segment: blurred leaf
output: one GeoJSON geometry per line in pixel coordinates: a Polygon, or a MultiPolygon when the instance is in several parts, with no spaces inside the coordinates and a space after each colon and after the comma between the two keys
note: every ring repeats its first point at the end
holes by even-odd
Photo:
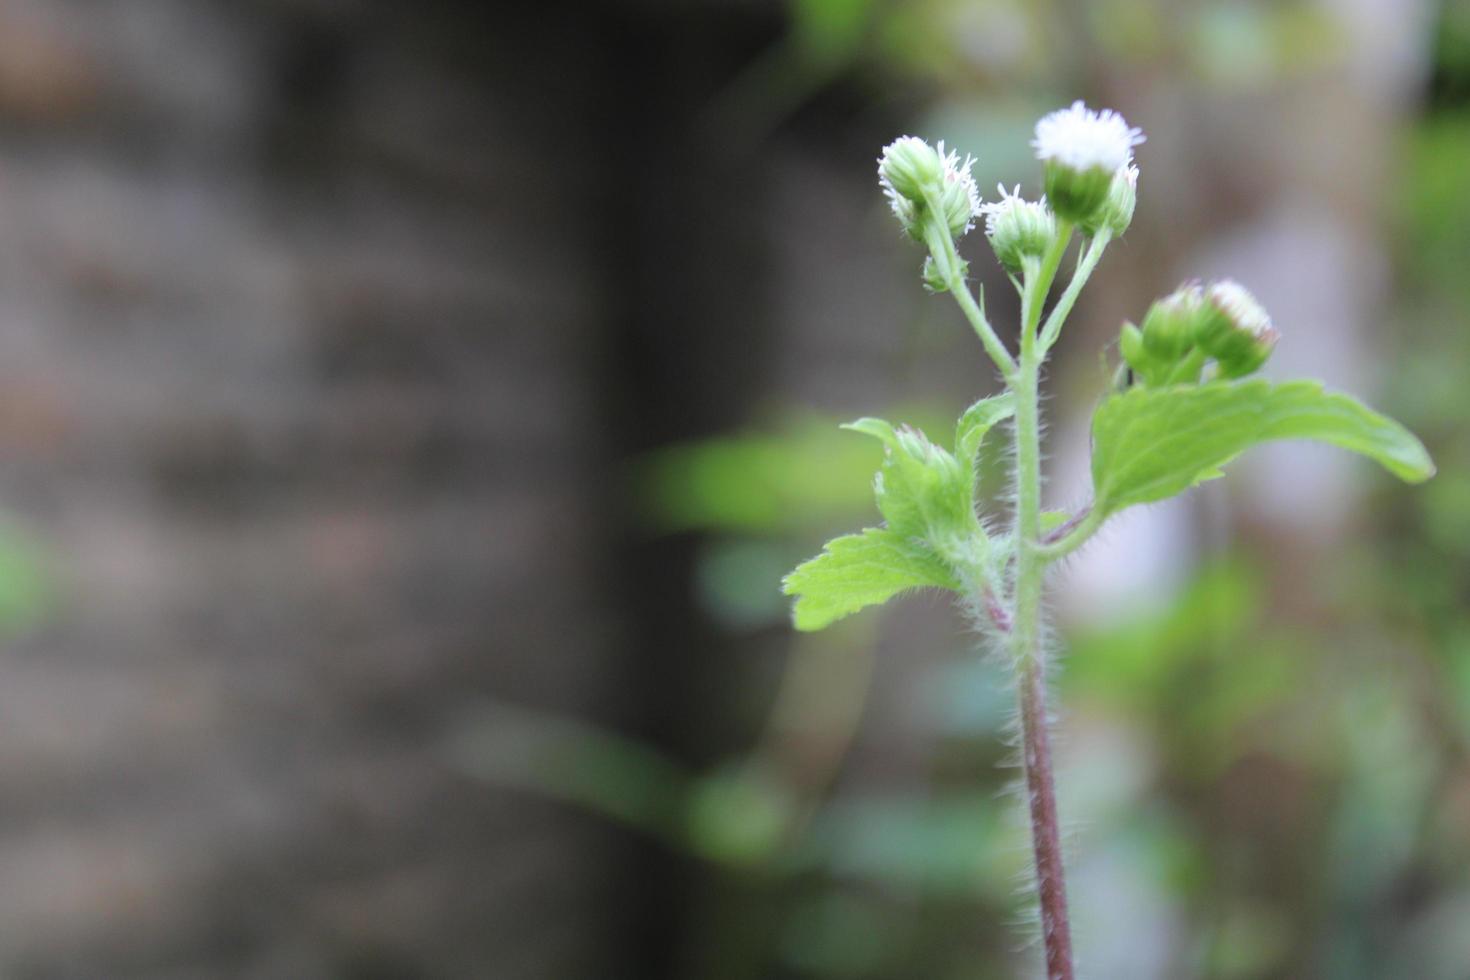
{"type": "Polygon", "coordinates": [[[16,630],[28,627],[44,617],[55,598],[55,587],[48,569],[47,554],[34,540],[16,529],[0,524],[0,629],[16,630]]]}
{"type": "Polygon", "coordinates": [[[746,537],[716,539],[702,545],[698,557],[695,572],[696,593],[703,609],[727,628],[738,629],[760,628],[782,622],[788,616],[787,603],[776,585],[794,557],[786,546],[771,539],[746,537]]]}
{"type": "Polygon", "coordinates": [[[869,528],[860,533],[830,540],[821,554],[800,565],[782,581],[785,593],[798,597],[794,607],[794,622],[799,630],[818,630],[869,605],[881,603],[906,590],[928,586],[959,590],[960,584],[939,558],[893,531],[869,528]]]}
{"type": "Polygon", "coordinates": [[[772,855],[784,841],[793,821],[795,807],[790,795],[780,782],[757,765],[740,764],[703,777],[697,781],[690,796],[686,816],[686,835],[695,852],[711,860],[737,865],[747,865],[759,862],[772,855]]]}
{"type": "Polygon", "coordinates": [[[791,18],[793,37],[805,56],[814,61],[825,64],[849,60],[855,55],[870,23],[874,0],[791,0],[791,18]]]}
{"type": "Polygon", "coordinates": [[[452,728],[443,750],[449,761],[463,772],[498,785],[538,793],[581,806],[632,827],[681,842],[679,821],[689,784],[689,776],[669,759],[641,743],[588,724],[542,711],[494,702],[470,712],[452,728]]]}
{"type": "Polygon", "coordinates": [[[796,906],[782,929],[781,953],[788,963],[806,975],[841,977],[869,976],[892,962],[906,957],[901,922],[872,900],[839,892],[827,892],[796,906]]]}
{"type": "Polygon", "coordinates": [[[1275,384],[1260,380],[1150,389],[1138,388],[1106,399],[1093,417],[1093,470],[1096,504],[1106,514],[1134,505],[1166,499],[1214,475],[1214,471],[1251,446],[1268,440],[1300,438],[1322,441],[1368,456],[1407,482],[1420,482],[1431,477],[1435,468],[1421,442],[1400,425],[1345,395],[1325,392],[1317,381],[1297,381],[1275,384]]]}
{"type": "Polygon", "coordinates": [[[1401,198],[1406,225],[1399,236],[1407,247],[1403,272],[1439,291],[1448,291],[1463,303],[1470,288],[1470,279],[1459,274],[1470,246],[1470,195],[1465,194],[1465,174],[1470,171],[1470,116],[1460,114],[1435,117],[1413,131],[1406,178],[1393,184],[1401,198]]]}
{"type": "Polygon", "coordinates": [[[828,420],[809,419],[793,424],[784,435],[734,435],[669,447],[640,460],[634,467],[635,484],[644,515],[660,530],[719,529],[747,531],[771,531],[832,523],[843,517],[858,518],[871,507],[871,476],[877,464],[873,448],[843,434],[828,420]]]}
{"type": "Polygon", "coordinates": [[[1025,855],[1011,846],[1018,843],[1003,820],[1007,804],[980,793],[933,798],[887,798],[856,800],[831,804],[817,816],[795,858],[800,867],[822,867],[839,876],[873,880],[898,889],[926,888],[938,892],[990,895],[1009,893],[1012,875],[1025,866],[1025,855]]]}
{"type": "Polygon", "coordinates": [[[1127,711],[1136,711],[1167,694],[1169,677],[1186,661],[1209,655],[1214,648],[1234,648],[1258,623],[1262,602],[1260,576],[1242,562],[1227,561],[1203,569],[1175,603],[1164,609],[1100,630],[1074,632],[1070,639],[1067,667],[1061,683],[1091,697],[1113,701],[1127,711]]]}

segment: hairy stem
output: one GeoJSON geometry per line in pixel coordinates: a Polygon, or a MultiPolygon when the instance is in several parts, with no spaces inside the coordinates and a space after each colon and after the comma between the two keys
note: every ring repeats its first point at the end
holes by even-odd
{"type": "Polygon", "coordinates": [[[1023,663],[1018,675],[1027,789],[1048,980],[1074,980],[1071,940],[1051,755],[1047,729],[1046,684],[1043,666],[1036,657],[1023,663]]]}
{"type": "Polygon", "coordinates": [[[1101,229],[1088,243],[1079,260],[1071,280],[1046,320],[1040,335],[1040,347],[1043,357],[1057,339],[1062,327],[1076,300],[1102,256],[1111,239],[1109,230],[1101,229]]]}
{"type": "Polygon", "coordinates": [[[1105,519],[1106,515],[1091,505],[1087,507],[1043,539],[1038,551],[1048,563],[1066,556],[1079,548],[1096,533],[1105,519]]]}
{"type": "Polygon", "coordinates": [[[1044,352],[1036,336],[1042,308],[1072,231],[1064,225],[1055,246],[1036,267],[1027,270],[1024,289],[1020,360],[1013,384],[1016,399],[1015,436],[1017,554],[1011,636],[1022,722],[1023,752],[1048,980],[1073,980],[1071,944],[1045,701],[1045,652],[1042,640],[1041,607],[1047,556],[1043,553],[1040,526],[1041,499],[1039,377],[1044,352]]]}
{"type": "MultiPolygon", "coordinates": [[[[1008,382],[1013,380],[1017,365],[1003,343],[995,333],[984,313],[970,291],[963,274],[964,265],[958,254],[952,235],[936,221],[926,222],[925,238],[932,258],[944,282],[985,347],[986,351],[1008,382]]],[[[936,204],[931,200],[929,207],[937,211],[936,204]]]]}

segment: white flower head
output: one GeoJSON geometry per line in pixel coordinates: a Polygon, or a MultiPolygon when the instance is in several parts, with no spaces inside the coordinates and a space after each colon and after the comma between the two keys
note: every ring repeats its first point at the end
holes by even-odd
{"type": "Polygon", "coordinates": [[[1140,129],[1129,127],[1121,115],[1110,109],[1098,111],[1089,109],[1078,99],[1071,107],[1050,113],[1038,121],[1032,143],[1039,159],[1049,163],[1055,162],[1076,171],[1099,169],[1111,175],[1132,163],[1132,149],[1146,139],[1140,129]]]}

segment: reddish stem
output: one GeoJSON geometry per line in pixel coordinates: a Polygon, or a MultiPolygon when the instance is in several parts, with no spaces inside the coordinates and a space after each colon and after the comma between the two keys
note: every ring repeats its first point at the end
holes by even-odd
{"type": "Polygon", "coordinates": [[[1045,683],[1042,670],[1035,658],[1028,658],[1020,669],[1020,694],[1024,759],[1048,980],[1073,980],[1072,952],[1051,754],[1047,727],[1045,683]]]}

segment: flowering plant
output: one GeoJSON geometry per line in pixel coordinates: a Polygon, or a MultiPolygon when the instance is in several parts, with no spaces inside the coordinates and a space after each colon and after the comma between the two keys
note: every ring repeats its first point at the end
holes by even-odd
{"type": "Polygon", "coordinates": [[[1163,500],[1221,474],[1223,466],[1257,442],[1289,438],[1315,439],[1363,454],[1410,483],[1427,480],[1435,469],[1423,445],[1401,425],[1313,381],[1272,382],[1250,377],[1264,365],[1279,337],[1268,315],[1245,288],[1232,281],[1187,284],[1152,305],[1139,325],[1122,325],[1118,380],[1091,417],[1093,501],[1073,513],[1041,511],[1039,371],[1106,246],[1132,222],[1138,178],[1132,152],[1144,137],[1113,110],[1093,111],[1079,102],[1039,120],[1033,145],[1044,168],[1045,197],[1032,202],[1002,188],[999,200],[982,205],[968,159],[910,136],[888,145],[879,161],[880,185],[904,231],[927,248],[922,278],[930,290],[952,294],[1005,382],[1003,393],[978,400],[960,415],[951,447],[940,446],[918,430],[867,417],[846,427],[881,440],[886,454],[873,486],[884,525],[837,538],[784,578],[797,629],[812,630],[916,587],[951,589],[989,646],[1013,670],[1019,704],[1021,745],[1048,979],[1072,980],[1073,962],[1047,725],[1043,592],[1048,567],[1085,544],[1111,516],[1130,506],[1163,500]],[[1017,352],[1011,353],[967,284],[968,267],[955,246],[981,216],[992,248],[1022,297],[1017,352]],[[1003,529],[977,512],[976,452],[994,426],[1011,421],[1014,506],[1003,529]],[[1084,240],[1071,279],[1047,312],[1046,304],[1068,245],[1079,231],[1084,240]]]}

